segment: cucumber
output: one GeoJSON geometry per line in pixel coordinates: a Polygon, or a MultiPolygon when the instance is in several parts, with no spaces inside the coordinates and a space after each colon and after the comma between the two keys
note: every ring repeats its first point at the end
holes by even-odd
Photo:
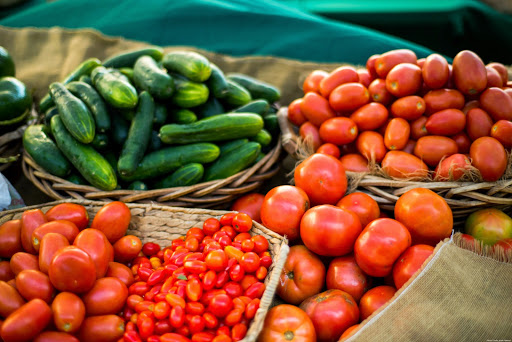
{"type": "Polygon", "coordinates": [[[153,121],[153,125],[160,126],[166,123],[167,121],[168,114],[167,107],[161,103],[155,102],[155,109],[153,121]]]}
{"type": "Polygon", "coordinates": [[[137,105],[138,99],[137,90],[128,82],[118,75],[116,71],[109,70],[102,66],[101,66],[94,69],[91,74],[91,78],[95,88],[108,104],[117,108],[133,108],[137,105]]]}
{"type": "Polygon", "coordinates": [[[159,67],[154,59],[148,56],[141,56],[136,62],[133,69],[133,76],[134,84],[139,88],[148,91],[155,99],[167,99],[171,97],[174,91],[174,80],[167,72],[159,67]]]}
{"type": "Polygon", "coordinates": [[[265,152],[264,154],[261,150],[257,157],[253,163],[255,164],[259,162],[259,161],[265,157],[265,152]]]}
{"type": "Polygon", "coordinates": [[[59,148],[71,163],[90,184],[102,190],[114,190],[117,186],[117,180],[116,175],[112,167],[105,158],[90,145],[83,144],[76,140],[67,130],[59,114],[53,117],[51,121],[51,130],[54,137],[59,148]]]}
{"type": "Polygon", "coordinates": [[[185,108],[190,108],[198,106],[204,103],[208,100],[209,94],[209,89],[205,84],[181,79],[175,77],[175,91],[171,99],[172,103],[180,107],[185,108]]]}
{"type": "Polygon", "coordinates": [[[224,154],[230,151],[235,150],[239,148],[249,142],[249,139],[245,138],[240,138],[242,139],[236,139],[228,141],[222,144],[219,144],[220,152],[222,154],[224,154]]]}
{"type": "Polygon", "coordinates": [[[0,77],[9,76],[15,77],[16,69],[14,61],[9,51],[2,46],[0,46],[0,77]]]}
{"type": "Polygon", "coordinates": [[[169,124],[165,125],[160,128],[160,137],[163,142],[169,144],[186,144],[194,142],[213,141],[222,141],[255,136],[263,127],[263,120],[261,116],[251,113],[242,113],[232,114],[228,113],[226,114],[221,114],[200,120],[190,124],[169,124]]]}
{"type": "Polygon", "coordinates": [[[153,58],[157,62],[161,60],[163,56],[163,48],[156,46],[141,48],[121,53],[113,56],[103,61],[103,65],[108,68],[126,68],[124,67],[132,68],[139,57],[144,56],[149,56],[153,58]]]}
{"type": "Polygon", "coordinates": [[[163,148],[145,155],[135,172],[129,176],[120,177],[126,181],[142,180],[160,177],[168,174],[187,164],[194,163],[208,163],[217,159],[220,153],[219,147],[211,143],[197,143],[178,146],[174,146],[163,148]]]}
{"type": "Polygon", "coordinates": [[[95,149],[100,151],[105,150],[108,146],[109,148],[109,136],[105,133],[96,133],[94,138],[92,142],[90,143],[95,149]]]}
{"type": "Polygon", "coordinates": [[[166,177],[154,183],[154,188],[168,188],[184,186],[190,186],[198,183],[202,178],[204,174],[204,168],[202,164],[198,163],[191,163],[181,167],[166,177]]]}
{"type": "MultiPolygon", "coordinates": [[[[110,149],[106,149],[108,150],[102,151],[103,158],[104,157],[111,166],[116,174],[117,174],[117,157],[116,153],[112,150],[110,149]]],[[[119,187],[119,182],[118,185],[119,187]]]]}
{"type": "Polygon", "coordinates": [[[66,180],[72,183],[79,185],[89,185],[87,181],[80,175],[76,173],[73,173],[67,177],[66,180]]]}
{"type": "Polygon", "coordinates": [[[211,91],[215,97],[221,97],[228,92],[228,85],[227,80],[223,72],[216,64],[210,63],[211,70],[211,74],[209,80],[208,78],[207,84],[211,91]]]}
{"type": "Polygon", "coordinates": [[[135,181],[131,183],[130,183],[127,188],[130,190],[148,190],[148,188],[147,184],[141,181],[135,181]]]}
{"type": "Polygon", "coordinates": [[[202,105],[198,107],[197,108],[197,114],[202,118],[210,117],[211,116],[226,113],[226,111],[224,107],[220,101],[214,96],[210,95],[207,101],[202,105]]]}
{"type": "Polygon", "coordinates": [[[253,137],[251,137],[251,141],[254,141],[259,143],[262,147],[271,145],[272,140],[272,136],[268,131],[263,128],[260,132],[259,132],[253,137]]]}
{"type": "Polygon", "coordinates": [[[225,76],[230,80],[235,82],[242,86],[249,91],[253,99],[266,99],[269,103],[273,103],[279,100],[281,96],[279,89],[274,86],[270,84],[245,74],[237,73],[231,73],[225,76]]]}
{"type": "Polygon", "coordinates": [[[135,69],[126,67],[124,68],[120,68],[118,69],[120,73],[124,75],[133,85],[134,81],[134,70],[135,69]]]}
{"type": "Polygon", "coordinates": [[[189,124],[197,121],[198,119],[195,113],[187,109],[181,109],[177,110],[173,110],[171,115],[172,115],[171,121],[174,123],[181,124],[189,124]]]}
{"type": "Polygon", "coordinates": [[[261,99],[256,99],[258,100],[253,100],[245,105],[244,105],[232,110],[232,112],[249,112],[258,114],[262,116],[264,116],[268,111],[270,107],[270,106],[267,100],[261,99]]]}
{"type": "Polygon", "coordinates": [[[220,99],[222,102],[232,108],[240,107],[247,104],[252,101],[251,95],[247,89],[235,82],[228,79],[228,90],[220,99]]]}
{"type": "Polygon", "coordinates": [[[280,129],[277,116],[276,114],[268,114],[263,117],[264,123],[264,129],[268,131],[272,136],[272,137],[277,138],[280,132],[280,129]]]}
{"type": "MultiPolygon", "coordinates": [[[[89,58],[83,62],[75,69],[63,80],[59,83],[66,84],[75,81],[79,80],[80,77],[84,75],[90,75],[93,69],[101,65],[101,61],[96,58],[89,58]]],[[[41,100],[39,104],[39,108],[40,112],[45,112],[54,105],[53,100],[48,92],[41,100]]]]}
{"type": "Polygon", "coordinates": [[[86,83],[78,81],[74,81],[67,84],[66,87],[71,93],[84,102],[90,111],[94,119],[95,123],[96,130],[100,132],[104,132],[110,129],[111,124],[110,120],[110,116],[108,112],[107,106],[102,98],[94,88],[90,85],[86,83]]]}
{"type": "Polygon", "coordinates": [[[30,91],[26,88],[25,84],[16,78],[9,76],[0,78],[0,121],[7,121],[18,117],[31,108],[32,104],[32,99],[30,91]]]}
{"type": "Polygon", "coordinates": [[[155,151],[160,149],[162,147],[162,143],[160,139],[158,131],[152,129],[151,136],[147,150],[149,152],[155,151]]]}
{"type": "Polygon", "coordinates": [[[256,142],[249,142],[237,149],[229,151],[224,154],[221,154],[219,158],[205,169],[204,181],[209,181],[219,179],[223,179],[233,175],[245,169],[253,163],[256,159],[261,150],[261,145],[256,142]]]}
{"type": "MultiPolygon", "coordinates": [[[[130,126],[130,122],[124,119],[119,113],[113,112],[111,116],[112,122],[112,128],[110,132],[112,140],[117,146],[123,146],[124,143],[128,135],[129,128],[130,126]]],[[[117,165],[117,159],[116,162],[117,165]]]]}
{"type": "Polygon", "coordinates": [[[62,121],[71,135],[80,142],[86,144],[90,143],[94,139],[95,131],[95,122],[93,116],[85,104],[78,98],[73,95],[62,83],[55,82],[50,85],[50,94],[58,109],[60,117],[62,121]]]}
{"type": "Polygon", "coordinates": [[[59,112],[57,106],[53,106],[45,112],[44,117],[44,122],[46,126],[50,127],[51,117],[53,117],[55,115],[59,114],[59,112]]]}
{"type": "Polygon", "coordinates": [[[135,115],[136,111],[136,107],[131,109],[126,109],[112,108],[111,106],[111,112],[114,112],[118,113],[121,117],[127,121],[132,121],[135,115]]]}
{"type": "Polygon", "coordinates": [[[139,104],[134,118],[131,123],[127,138],[123,145],[123,147],[118,162],[118,173],[122,176],[127,176],[133,173],[142,159],[149,143],[151,136],[154,113],[154,100],[148,91],[142,91],[139,96],[139,104]]]}
{"type": "Polygon", "coordinates": [[[176,72],[195,82],[203,82],[209,79],[212,72],[211,66],[209,60],[204,56],[198,53],[191,51],[173,51],[164,55],[163,60],[162,58],[163,66],[170,72],[176,72]]]}
{"type": "Polygon", "coordinates": [[[92,81],[90,77],[91,76],[86,75],[82,75],[78,80],[78,81],[86,83],[91,86],[92,86],[92,81]]]}
{"type": "Polygon", "coordinates": [[[65,177],[71,172],[71,165],[52,139],[51,139],[49,130],[44,124],[37,124],[35,125],[29,125],[24,131],[22,140],[24,149],[34,160],[38,165],[51,174],[60,177],[65,177]]]}

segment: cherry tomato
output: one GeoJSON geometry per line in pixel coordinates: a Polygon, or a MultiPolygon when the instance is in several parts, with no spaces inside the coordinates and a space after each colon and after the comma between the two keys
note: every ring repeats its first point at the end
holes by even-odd
{"type": "Polygon", "coordinates": [[[78,331],[85,317],[85,306],[81,298],[70,292],[59,292],[51,304],[51,307],[53,314],[54,323],[57,330],[69,333],[74,333],[78,331]]]}
{"type": "Polygon", "coordinates": [[[251,217],[247,214],[242,212],[238,212],[234,217],[233,220],[232,225],[235,230],[236,231],[240,233],[243,232],[249,232],[252,227],[252,221],[251,217]]]}
{"type": "Polygon", "coordinates": [[[240,261],[240,265],[241,265],[245,272],[250,273],[254,272],[259,268],[260,264],[260,259],[258,255],[256,253],[252,252],[248,252],[243,255],[243,256],[240,261]]]}
{"type": "Polygon", "coordinates": [[[203,223],[203,231],[207,236],[211,236],[216,232],[220,230],[220,221],[215,218],[212,218],[214,217],[206,219],[203,223]]]}
{"type": "Polygon", "coordinates": [[[103,232],[111,244],[114,244],[120,238],[125,235],[131,220],[131,211],[125,203],[118,201],[113,201],[103,206],[96,214],[92,222],[91,227],[99,230],[103,232]]]}
{"type": "Polygon", "coordinates": [[[362,192],[354,192],[343,197],[336,205],[341,208],[349,210],[356,214],[360,220],[362,228],[364,227],[373,220],[379,218],[380,214],[380,209],[376,200],[367,194],[362,192]]]}
{"type": "Polygon", "coordinates": [[[145,255],[149,257],[156,255],[161,249],[161,248],[157,243],[151,242],[145,242],[142,247],[142,251],[144,254],[145,255]]]}
{"type": "Polygon", "coordinates": [[[212,313],[217,317],[219,318],[223,318],[227,316],[231,310],[233,306],[233,303],[231,298],[226,294],[217,294],[211,299],[209,304],[208,307],[208,311],[212,313]]]}
{"type": "Polygon", "coordinates": [[[427,245],[422,244],[418,244],[408,247],[404,252],[398,259],[396,263],[394,264],[392,273],[395,287],[396,289],[400,289],[422,266],[428,257],[433,254],[434,247],[427,245]]]}
{"type": "Polygon", "coordinates": [[[254,247],[253,251],[258,254],[264,252],[268,250],[269,246],[268,240],[263,236],[261,235],[256,235],[252,237],[251,236],[251,241],[255,242],[254,243],[254,247]]]}
{"type": "Polygon", "coordinates": [[[67,291],[75,293],[83,293],[89,291],[93,286],[96,280],[96,268],[93,259],[83,250],[75,246],[66,246],[57,251],[49,267],[48,273],[53,286],[60,291],[67,291]]]}
{"type": "Polygon", "coordinates": [[[23,252],[23,247],[21,241],[21,220],[19,219],[7,221],[0,226],[0,244],[2,247],[0,250],[0,258],[11,258],[15,253],[19,252],[23,252]]]}
{"type": "Polygon", "coordinates": [[[48,221],[61,220],[66,220],[71,222],[75,224],[79,230],[85,229],[89,224],[89,216],[87,210],[83,205],[75,203],[61,203],[54,206],[48,210],[45,214],[48,221]]]}
{"type": "Polygon", "coordinates": [[[33,340],[40,332],[44,330],[49,323],[52,317],[52,311],[46,302],[40,299],[36,298],[23,305],[9,315],[5,320],[2,325],[0,336],[5,342],[21,342],[33,340]]]}

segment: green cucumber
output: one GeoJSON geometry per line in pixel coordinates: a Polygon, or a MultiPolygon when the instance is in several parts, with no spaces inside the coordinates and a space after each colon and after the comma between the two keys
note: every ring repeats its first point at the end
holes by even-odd
{"type": "Polygon", "coordinates": [[[204,168],[202,164],[198,163],[191,163],[181,167],[166,177],[154,183],[154,188],[168,188],[184,186],[190,186],[198,183],[202,178],[204,174],[204,168]]]}
{"type": "Polygon", "coordinates": [[[100,132],[104,132],[110,129],[111,124],[110,117],[107,106],[102,98],[94,88],[90,85],[86,83],[78,81],[74,81],[67,84],[66,87],[71,93],[84,102],[90,111],[94,118],[96,130],[100,132]]]}
{"type": "Polygon", "coordinates": [[[178,124],[189,124],[197,121],[198,119],[195,113],[187,109],[181,109],[177,110],[173,110],[171,114],[172,118],[171,119],[172,122],[178,124]]]}
{"type": "Polygon", "coordinates": [[[180,107],[185,108],[190,108],[198,106],[204,104],[208,100],[209,94],[209,89],[205,84],[192,81],[184,80],[175,77],[175,91],[171,99],[172,103],[180,107]]]}
{"type": "Polygon", "coordinates": [[[245,138],[240,138],[242,139],[237,139],[231,140],[219,145],[221,155],[233,150],[235,150],[239,148],[249,142],[249,139],[245,138]]]}
{"type": "Polygon", "coordinates": [[[197,108],[197,114],[202,118],[210,117],[211,116],[226,113],[226,111],[224,107],[220,101],[214,96],[210,95],[207,101],[202,105],[198,107],[197,108]]]}
{"type": "Polygon", "coordinates": [[[117,164],[118,158],[117,160],[117,155],[113,150],[109,149],[106,150],[101,152],[103,156],[111,166],[116,174],[117,174],[117,164]]]}
{"type": "Polygon", "coordinates": [[[105,158],[90,145],[83,144],[78,141],[68,132],[61,119],[61,115],[55,115],[51,121],[51,129],[54,137],[59,148],[71,163],[90,184],[102,190],[110,191],[117,187],[117,180],[116,175],[112,167],[105,158]]]}
{"type": "Polygon", "coordinates": [[[96,150],[100,151],[105,150],[108,146],[109,148],[109,136],[105,133],[96,133],[94,138],[92,142],[90,143],[96,150]]]}
{"type": "Polygon", "coordinates": [[[213,161],[218,158],[220,151],[217,145],[210,143],[197,143],[184,145],[168,147],[146,154],[133,174],[129,176],[121,177],[124,181],[142,180],[161,177],[170,173],[187,164],[194,163],[208,163],[213,161]]]}
{"type": "Polygon", "coordinates": [[[170,72],[175,72],[180,74],[195,82],[203,82],[209,79],[212,72],[211,66],[209,60],[204,56],[196,52],[190,51],[173,51],[164,55],[163,60],[162,58],[163,66],[170,72]]]}
{"type": "Polygon", "coordinates": [[[254,141],[259,143],[262,147],[271,145],[272,140],[272,136],[268,131],[263,128],[259,133],[252,137],[251,136],[251,141],[254,141]]]}
{"type": "Polygon", "coordinates": [[[132,68],[139,57],[144,56],[149,56],[153,58],[157,62],[161,60],[163,56],[163,48],[156,46],[141,48],[117,54],[103,61],[103,65],[108,68],[126,68],[124,67],[132,68]]]}
{"type": "Polygon", "coordinates": [[[277,138],[280,132],[280,129],[277,116],[276,114],[268,114],[263,117],[264,123],[264,129],[268,131],[272,136],[272,137],[277,138]]]}
{"type": "Polygon", "coordinates": [[[265,157],[265,152],[264,154],[261,150],[254,162],[254,164],[258,163],[259,161],[265,157]]]}
{"type": "Polygon", "coordinates": [[[132,85],[117,74],[117,71],[113,71],[101,66],[94,69],[91,74],[91,78],[95,88],[108,104],[117,108],[133,108],[137,105],[138,99],[137,91],[132,85]]]}
{"type": "Polygon", "coordinates": [[[273,103],[279,100],[281,96],[279,89],[272,85],[268,83],[255,78],[245,74],[237,73],[231,73],[225,76],[230,80],[235,82],[242,86],[249,91],[253,99],[266,99],[269,103],[273,103]]]}
{"type": "Polygon", "coordinates": [[[139,163],[142,159],[150,141],[152,129],[154,113],[154,100],[148,91],[142,91],[139,96],[139,104],[134,118],[131,123],[127,138],[123,145],[123,147],[118,162],[118,171],[121,176],[129,176],[135,171],[139,163]]]}
{"type": "Polygon", "coordinates": [[[186,144],[194,142],[215,141],[222,141],[255,136],[263,127],[263,120],[261,116],[251,113],[238,113],[236,114],[229,113],[217,115],[200,120],[190,124],[169,124],[165,125],[160,128],[160,135],[162,142],[169,144],[186,144]]]}
{"type": "Polygon", "coordinates": [[[90,143],[94,139],[95,131],[95,122],[93,116],[83,101],[73,95],[62,83],[55,82],[50,85],[50,94],[58,109],[60,117],[65,126],[72,136],[80,142],[86,144],[90,143]]]}
{"type": "Polygon", "coordinates": [[[232,112],[249,112],[258,114],[262,116],[264,116],[268,111],[270,107],[270,106],[267,100],[263,99],[258,99],[250,102],[245,105],[244,105],[232,110],[232,112]]]}
{"type": "Polygon", "coordinates": [[[225,154],[221,154],[219,158],[205,169],[204,181],[209,181],[219,179],[223,179],[233,175],[245,169],[255,161],[261,150],[261,145],[256,142],[249,142],[237,149],[229,151],[225,154]]]}
{"type": "Polygon", "coordinates": [[[120,114],[116,112],[112,112],[111,117],[112,121],[112,125],[110,133],[113,142],[118,146],[123,146],[124,143],[128,135],[129,128],[130,126],[130,122],[123,118],[120,114]]]}
{"type": "MultiPolygon", "coordinates": [[[[75,69],[63,80],[59,83],[66,84],[75,81],[79,80],[81,76],[86,75],[90,75],[93,69],[101,65],[101,61],[96,58],[89,58],[83,62],[75,69]]],[[[49,93],[43,97],[39,103],[39,108],[40,112],[45,112],[54,105],[53,101],[49,93]]]]}
{"type": "Polygon", "coordinates": [[[53,106],[46,111],[44,115],[44,124],[49,127],[50,127],[51,118],[55,115],[59,114],[59,112],[57,106],[53,106]]]}
{"type": "Polygon", "coordinates": [[[154,113],[153,124],[157,126],[161,126],[167,122],[168,113],[167,108],[164,104],[156,102],[155,103],[155,111],[154,113]]]}
{"type": "Polygon", "coordinates": [[[148,91],[154,98],[161,99],[167,99],[171,97],[174,91],[174,80],[167,72],[159,67],[154,59],[148,56],[141,56],[136,62],[133,69],[133,76],[134,84],[140,89],[148,91]]]}
{"type": "Polygon", "coordinates": [[[224,94],[228,92],[228,85],[227,80],[223,72],[216,64],[210,63],[211,70],[211,74],[207,82],[207,84],[214,96],[219,98],[223,96],[224,94]]]}
{"type": "Polygon", "coordinates": [[[27,88],[25,84],[16,78],[9,76],[0,78],[0,121],[7,121],[18,117],[31,108],[32,104],[32,99],[30,91],[27,88]]]}
{"type": "Polygon", "coordinates": [[[82,75],[78,80],[78,81],[86,83],[91,86],[92,86],[92,78],[91,80],[90,76],[86,75],[82,75]]]}
{"type": "Polygon", "coordinates": [[[51,174],[60,177],[65,177],[71,172],[71,164],[66,158],[51,138],[51,134],[46,126],[42,124],[29,125],[24,131],[22,140],[24,149],[34,160],[38,165],[51,174]]]}
{"type": "Polygon", "coordinates": [[[134,70],[135,69],[126,67],[124,68],[120,68],[118,69],[120,73],[124,75],[133,85],[134,81],[134,70]]]}
{"type": "Polygon", "coordinates": [[[119,114],[121,117],[127,121],[132,121],[135,115],[136,109],[136,107],[131,109],[125,109],[113,108],[111,106],[111,112],[115,112],[119,114]]]}
{"type": "Polygon", "coordinates": [[[158,131],[152,129],[151,136],[147,150],[149,152],[155,151],[160,149],[162,147],[162,143],[160,138],[159,135],[158,131]]]}
{"type": "Polygon", "coordinates": [[[89,185],[87,181],[79,174],[75,173],[73,173],[67,177],[66,180],[72,183],[79,185],[89,185]]]}
{"type": "Polygon", "coordinates": [[[242,86],[235,82],[228,79],[228,90],[220,99],[223,103],[233,108],[239,107],[247,104],[252,101],[252,98],[250,92],[242,86]]]}
{"type": "Polygon", "coordinates": [[[135,181],[131,183],[130,183],[127,188],[130,190],[148,190],[148,188],[147,184],[141,181],[135,181]]]}

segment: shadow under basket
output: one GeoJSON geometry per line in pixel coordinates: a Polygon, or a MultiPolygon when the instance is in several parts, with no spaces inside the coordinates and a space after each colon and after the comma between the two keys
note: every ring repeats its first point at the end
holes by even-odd
{"type": "MultiPolygon", "coordinates": [[[[352,172],[347,172],[348,192],[365,192],[377,201],[381,209],[393,213],[395,204],[399,197],[409,190],[420,187],[430,189],[445,199],[453,212],[454,226],[460,229],[468,215],[475,211],[486,208],[494,208],[499,209],[510,215],[512,214],[512,179],[502,179],[495,182],[463,182],[415,181],[403,180],[387,178],[377,175],[352,172]]],[[[301,138],[297,133],[297,128],[287,119],[287,107],[282,107],[277,114],[281,133],[283,149],[292,157],[299,161],[307,156],[308,152],[301,150],[304,145],[301,138]]]]}
{"type": "Polygon", "coordinates": [[[153,203],[178,207],[193,207],[225,209],[226,204],[246,193],[256,191],[268,180],[278,173],[280,167],[279,160],[281,152],[281,139],[279,138],[274,148],[265,155],[262,159],[252,166],[228,178],[200,183],[190,186],[148,190],[130,190],[124,189],[109,191],[104,191],[89,185],[78,185],[48,173],[31,158],[25,150],[23,153],[22,168],[25,175],[35,186],[50,197],[57,200],[71,198],[86,200],[104,200],[109,201],[116,200],[124,202],[153,203]]]}
{"type": "MultiPolygon", "coordinates": [[[[193,227],[202,227],[202,223],[208,218],[214,217],[218,219],[228,211],[224,211],[204,209],[183,208],[137,203],[127,203],[132,215],[129,228],[126,234],[134,235],[140,238],[143,243],[150,242],[158,243],[163,248],[171,245],[172,240],[185,235],[188,230],[193,227]]],[[[242,341],[247,342],[255,342],[262,329],[266,314],[273,304],[273,300],[280,276],[289,251],[288,242],[286,238],[253,221],[253,225],[249,233],[253,235],[262,235],[269,241],[269,251],[272,258],[272,264],[264,281],[266,287],[261,299],[260,306],[248,328],[247,335],[242,341]]],[[[69,199],[0,212],[0,225],[9,220],[21,218],[23,211],[31,209],[40,209],[45,213],[52,207],[60,203],[75,203],[83,205],[87,210],[91,222],[98,211],[109,202],[69,199]]]]}

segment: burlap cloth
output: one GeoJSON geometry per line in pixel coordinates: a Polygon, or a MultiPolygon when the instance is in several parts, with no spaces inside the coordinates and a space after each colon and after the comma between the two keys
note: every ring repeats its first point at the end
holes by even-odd
{"type": "MultiPolygon", "coordinates": [[[[512,341],[512,256],[494,255],[488,251],[479,254],[457,246],[461,244],[456,235],[454,239],[447,240],[439,244],[427,267],[420,272],[405,288],[397,292],[394,300],[364,321],[361,328],[349,341],[512,341]]],[[[18,77],[32,89],[36,98],[42,98],[51,82],[61,80],[82,61],[90,57],[96,57],[102,60],[116,53],[149,45],[143,42],[132,41],[117,37],[107,37],[93,30],[65,30],[60,28],[42,29],[30,28],[16,29],[0,27],[0,45],[9,50],[16,62],[18,77]]],[[[199,51],[226,72],[234,71],[248,74],[273,84],[281,89],[282,95],[281,104],[286,105],[302,95],[301,84],[308,73],[316,69],[331,70],[344,63],[332,64],[309,63],[274,57],[231,57],[189,47],[175,46],[165,48],[166,52],[177,48],[199,51]]],[[[34,203],[28,197],[25,202],[34,203]]]]}

